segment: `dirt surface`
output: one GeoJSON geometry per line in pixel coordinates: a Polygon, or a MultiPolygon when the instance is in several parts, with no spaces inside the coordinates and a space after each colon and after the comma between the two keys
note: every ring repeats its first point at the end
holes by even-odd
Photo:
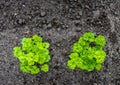
{"type": "Polygon", "coordinates": [[[120,0],[0,0],[0,85],[120,85],[120,0]],[[73,43],[84,33],[88,31],[93,31],[96,35],[101,34],[102,34],[106,37],[107,43],[107,44],[104,48],[107,54],[107,57],[104,63],[103,67],[101,71],[86,72],[79,69],[72,71],[66,66],[67,60],[69,59],[68,55],[70,54],[73,43]],[[51,45],[50,50],[51,57],[51,61],[49,63],[50,67],[50,71],[47,73],[40,73],[37,75],[26,74],[22,73],[19,69],[19,64],[18,60],[13,57],[13,49],[16,45],[20,45],[21,39],[24,37],[30,37],[35,34],[39,34],[38,35],[42,36],[44,41],[48,41],[51,45]]]}

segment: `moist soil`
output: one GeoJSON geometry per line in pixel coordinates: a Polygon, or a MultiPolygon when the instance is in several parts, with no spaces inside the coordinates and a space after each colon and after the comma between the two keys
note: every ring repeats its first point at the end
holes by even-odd
{"type": "Polygon", "coordinates": [[[0,0],[0,85],[120,85],[120,0],[0,0]],[[99,71],[95,71],[89,72],[78,69],[73,70],[73,71],[68,68],[66,64],[69,58],[71,51],[73,43],[77,41],[84,33],[89,31],[93,32],[97,35],[101,34],[106,37],[107,43],[104,49],[107,54],[105,61],[101,70],[99,71]],[[51,61],[49,62],[50,68],[49,72],[47,73],[42,72],[36,75],[27,74],[21,72],[19,67],[20,63],[17,59],[13,57],[13,48],[16,46],[21,44],[21,39],[24,37],[30,37],[35,34],[39,34],[37,35],[42,36],[44,41],[47,41],[51,44],[50,49],[51,61]]]}

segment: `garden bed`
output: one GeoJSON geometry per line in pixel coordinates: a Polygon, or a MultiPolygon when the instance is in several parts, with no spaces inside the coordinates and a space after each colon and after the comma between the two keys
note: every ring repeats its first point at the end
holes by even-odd
{"type": "Polygon", "coordinates": [[[120,83],[120,7],[120,0],[0,0],[0,85],[119,85],[120,83]],[[104,49],[107,54],[107,56],[103,65],[102,70],[89,72],[78,69],[74,70],[75,71],[70,70],[67,66],[67,62],[69,58],[69,54],[71,53],[73,43],[77,41],[84,33],[89,31],[93,32],[97,35],[101,34],[106,37],[107,43],[104,49]],[[23,37],[30,37],[35,34],[39,34],[38,35],[42,36],[44,41],[47,41],[51,44],[50,49],[51,61],[49,62],[50,68],[49,72],[47,73],[42,72],[37,75],[25,74],[20,71],[19,66],[19,61],[13,57],[13,48],[18,45],[19,45],[23,37]]]}

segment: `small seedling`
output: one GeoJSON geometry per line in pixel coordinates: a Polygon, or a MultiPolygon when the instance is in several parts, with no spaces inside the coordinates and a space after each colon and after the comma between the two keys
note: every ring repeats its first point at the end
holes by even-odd
{"type": "Polygon", "coordinates": [[[86,32],[82,37],[80,37],[78,41],[74,43],[73,47],[72,48],[72,52],[69,56],[70,60],[68,60],[67,65],[70,69],[74,70],[76,68],[83,69],[81,70],[93,71],[94,69],[99,70],[101,69],[102,65],[103,61],[104,62],[106,55],[105,51],[103,49],[104,45],[105,47],[106,42],[105,37],[101,35],[99,35],[96,37],[95,38],[94,33],[90,32],[86,32]]]}
{"type": "Polygon", "coordinates": [[[50,44],[48,42],[44,42],[42,41],[42,37],[37,36],[39,35],[35,35],[31,38],[23,38],[21,43],[22,45],[22,47],[18,46],[14,47],[13,51],[14,55],[14,57],[18,58],[20,62],[20,70],[25,73],[38,74],[40,71],[47,72],[49,71],[49,67],[48,64],[45,64],[50,61],[50,57],[48,47],[49,49],[50,44]]]}

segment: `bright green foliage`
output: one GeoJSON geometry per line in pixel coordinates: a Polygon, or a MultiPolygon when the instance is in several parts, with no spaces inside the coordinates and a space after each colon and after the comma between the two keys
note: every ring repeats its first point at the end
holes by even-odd
{"type": "Polygon", "coordinates": [[[69,55],[70,59],[70,61],[69,59],[67,65],[70,69],[74,70],[76,68],[83,69],[81,70],[93,71],[94,69],[99,70],[101,69],[102,65],[103,61],[104,62],[106,55],[106,54],[103,49],[104,45],[105,47],[106,42],[105,37],[101,35],[100,35],[96,37],[95,38],[94,33],[90,32],[86,32],[77,42],[75,42],[72,49],[72,53],[69,55]]]}
{"type": "Polygon", "coordinates": [[[13,51],[14,51],[14,56],[19,59],[20,63],[20,68],[22,72],[34,74],[38,74],[40,71],[47,72],[49,71],[49,67],[46,63],[50,61],[50,57],[48,47],[49,49],[50,44],[47,42],[43,42],[41,37],[37,36],[39,35],[35,35],[31,38],[23,38],[21,43],[22,45],[22,47],[16,46],[13,51]]]}
{"type": "Polygon", "coordinates": [[[45,72],[48,72],[49,68],[48,70],[48,66],[49,65],[45,64],[41,66],[41,70],[45,72]]]}

